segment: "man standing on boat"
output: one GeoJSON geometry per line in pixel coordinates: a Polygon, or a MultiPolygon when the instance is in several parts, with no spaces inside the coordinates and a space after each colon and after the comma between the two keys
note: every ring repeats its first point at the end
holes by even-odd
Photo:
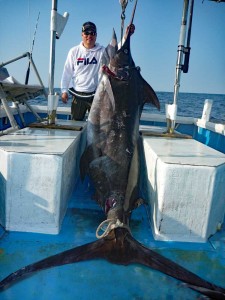
{"type": "MultiPolygon", "coordinates": [[[[65,63],[61,81],[61,90],[62,94],[61,97],[63,102],[66,103],[68,102],[68,92],[72,94],[73,98],[71,108],[71,114],[73,120],[83,120],[85,116],[86,112],[90,110],[91,106],[98,83],[99,75],[99,71],[101,63],[105,48],[97,43],[96,44],[97,33],[97,29],[95,24],[89,21],[83,24],[82,29],[82,40],[80,44],[70,49],[65,63]],[[72,84],[71,88],[68,87],[72,84]]],[[[131,26],[130,33],[133,34],[135,29],[133,23],[131,26]]]]}

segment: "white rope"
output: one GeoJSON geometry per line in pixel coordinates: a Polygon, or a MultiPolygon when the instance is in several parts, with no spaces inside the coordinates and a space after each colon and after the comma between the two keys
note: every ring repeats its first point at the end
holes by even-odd
{"type": "Polygon", "coordinates": [[[119,227],[121,228],[125,228],[129,230],[130,231],[129,227],[123,223],[118,219],[106,219],[108,220],[104,220],[98,227],[96,231],[96,237],[99,239],[106,237],[109,233],[112,230],[119,227]],[[103,228],[104,224],[105,225],[107,224],[106,228],[103,228]],[[102,231],[104,232],[100,235],[99,232],[102,231]]]}

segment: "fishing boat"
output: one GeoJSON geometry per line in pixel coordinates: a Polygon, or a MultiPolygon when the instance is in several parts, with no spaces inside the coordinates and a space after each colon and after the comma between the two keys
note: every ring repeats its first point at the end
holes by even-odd
{"type": "MultiPolygon", "coordinates": [[[[68,18],[68,12],[62,16],[57,13],[57,1],[52,0],[51,20],[55,22],[51,27],[51,44],[49,93],[47,93],[31,55],[26,53],[0,65],[0,96],[1,100],[0,123],[0,280],[19,269],[29,264],[60,252],[95,240],[95,230],[104,219],[104,215],[101,209],[92,199],[93,189],[88,180],[81,181],[79,170],[79,162],[86,145],[86,121],[71,121],[70,108],[58,107],[59,96],[54,89],[54,62],[55,40],[62,32],[68,18]],[[6,65],[27,57],[37,76],[38,85],[21,84],[7,72],[6,65]],[[41,95],[48,99],[48,106],[30,105],[29,100],[41,95]],[[62,21],[59,26],[56,20],[62,21]]],[[[201,118],[177,116],[178,98],[182,72],[187,72],[190,52],[190,41],[194,0],[184,0],[177,58],[173,104],[166,104],[166,114],[142,113],[140,127],[145,155],[142,159],[142,195],[148,202],[140,206],[133,212],[130,226],[134,237],[143,244],[179,264],[210,282],[225,288],[225,230],[224,226],[225,206],[225,124],[210,122],[210,113],[213,104],[211,100],[206,99],[201,118]]],[[[28,276],[0,293],[0,299],[99,299],[99,297],[106,299],[198,299],[199,294],[177,280],[164,274],[136,264],[126,266],[114,265],[102,260],[92,260],[45,270],[28,276]]],[[[220,0],[212,0],[216,2],[225,2],[220,0]]]]}

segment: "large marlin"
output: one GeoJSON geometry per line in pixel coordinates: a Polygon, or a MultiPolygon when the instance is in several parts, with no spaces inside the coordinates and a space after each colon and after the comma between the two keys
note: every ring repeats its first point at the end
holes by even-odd
{"type": "Polygon", "coordinates": [[[148,83],[140,76],[140,69],[135,66],[130,50],[130,33],[128,32],[127,38],[122,47],[118,50],[115,34],[112,44],[105,50],[110,59],[108,64],[103,67],[105,73],[103,75],[96,93],[90,113],[87,128],[87,147],[81,159],[81,176],[89,175],[96,191],[95,197],[107,216],[104,222],[106,226],[101,235],[102,223],[97,231],[98,240],[63,252],[27,266],[13,273],[0,282],[0,290],[5,289],[14,282],[31,273],[56,266],[94,259],[105,259],[113,263],[126,265],[136,263],[144,265],[162,272],[186,283],[188,287],[213,299],[225,299],[225,289],[208,282],[184,268],[142,245],[132,237],[129,226],[129,220],[132,212],[139,203],[139,176],[140,164],[139,160],[142,142],[139,132],[139,121],[144,103],[149,102],[159,108],[159,102],[155,93],[148,83]]]}

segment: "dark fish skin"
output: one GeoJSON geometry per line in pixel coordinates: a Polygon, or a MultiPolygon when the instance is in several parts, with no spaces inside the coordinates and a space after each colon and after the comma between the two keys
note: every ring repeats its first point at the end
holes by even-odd
{"type": "MultiPolygon", "coordinates": [[[[88,120],[87,129],[87,147],[81,159],[81,178],[84,178],[86,174],[90,177],[96,190],[96,199],[106,213],[108,218],[117,218],[126,223],[130,213],[136,206],[136,202],[139,197],[139,180],[140,164],[139,159],[142,140],[139,131],[139,124],[140,118],[144,104],[148,102],[160,109],[160,104],[157,96],[152,88],[143,78],[140,73],[140,68],[136,67],[131,56],[130,45],[130,37],[129,35],[121,48],[114,53],[113,57],[109,61],[109,73],[106,68],[106,75],[104,75],[98,87],[91,109],[88,120]],[[114,209],[111,209],[109,202],[113,202],[114,209]],[[107,205],[109,212],[105,210],[107,205]],[[121,214],[117,217],[115,213],[121,214]],[[120,207],[123,209],[116,209],[120,207]]],[[[116,50],[117,44],[115,32],[114,31],[113,38],[116,50]]],[[[111,46],[110,53],[114,52],[111,46]]]]}
{"type": "Polygon", "coordinates": [[[104,259],[112,263],[125,265],[134,264],[141,264],[164,273],[186,283],[188,287],[209,297],[209,299],[225,299],[225,290],[215,285],[208,282],[191,272],[154,251],[147,248],[135,240],[127,229],[121,228],[117,228],[109,233],[107,237],[98,240],[94,242],[71,249],[47,258],[33,264],[27,266],[11,274],[0,282],[0,291],[6,290],[9,286],[32,273],[42,270],[58,266],[96,259],[104,259]]]}
{"type": "Polygon", "coordinates": [[[103,237],[96,241],[68,250],[22,268],[8,276],[0,282],[0,290],[4,290],[13,283],[35,272],[61,265],[96,259],[104,259],[112,263],[125,265],[134,264],[140,264],[159,271],[184,282],[190,288],[212,299],[225,299],[225,289],[208,282],[174,262],[147,248],[134,239],[129,230],[129,220],[139,198],[139,181],[141,146],[142,141],[139,132],[139,121],[144,103],[149,102],[159,108],[159,101],[154,91],[141,76],[139,69],[135,67],[130,51],[130,34],[120,50],[110,48],[110,53],[114,53],[114,57],[110,59],[110,70],[105,69],[107,73],[100,83],[91,110],[87,128],[87,148],[81,159],[81,176],[89,175],[96,189],[95,198],[105,212],[108,220],[119,220],[121,225],[117,228],[113,228],[103,237]]]}

